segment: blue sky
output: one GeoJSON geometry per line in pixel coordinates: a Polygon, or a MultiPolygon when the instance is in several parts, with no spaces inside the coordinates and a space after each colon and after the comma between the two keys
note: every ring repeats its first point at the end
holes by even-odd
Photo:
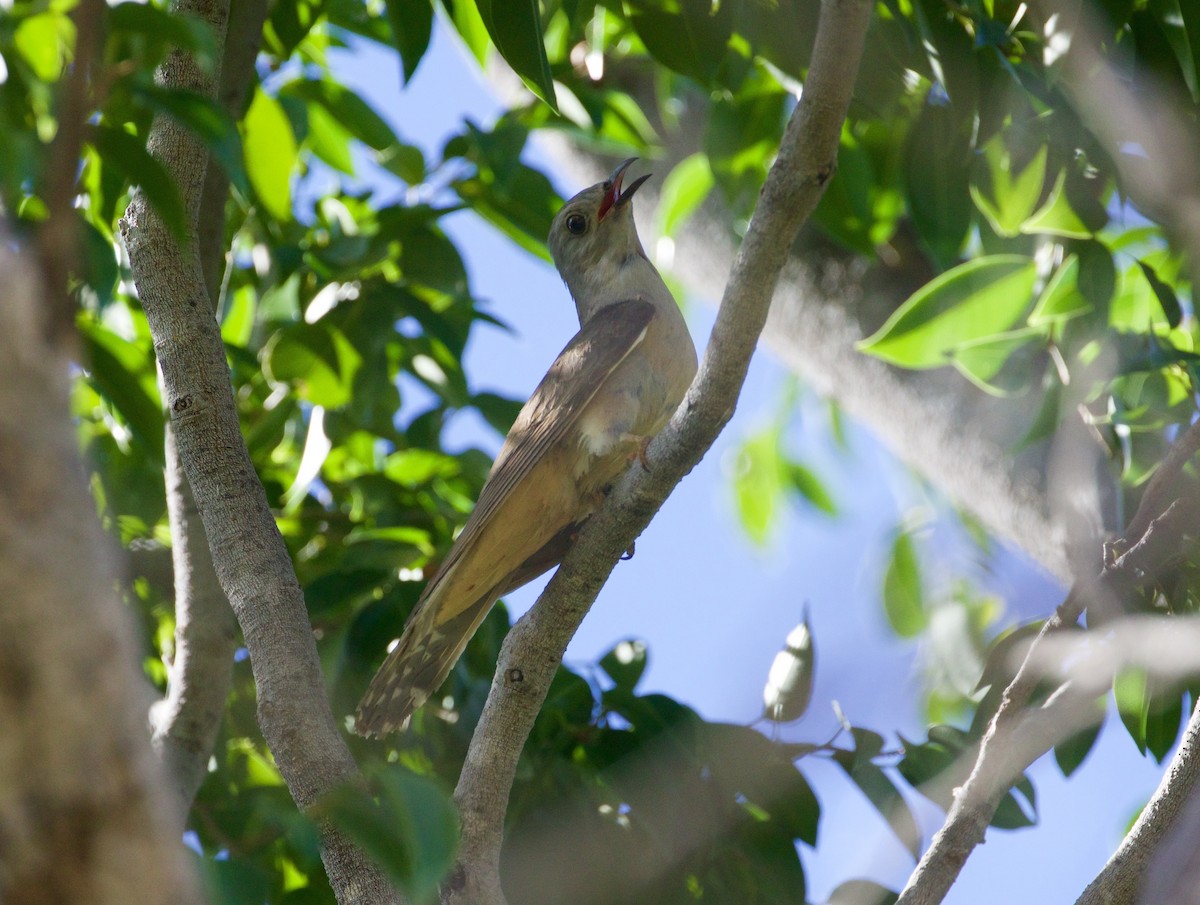
{"type": "MultiPolygon", "coordinates": [[[[921,683],[918,646],[895,639],[886,627],[877,593],[893,528],[915,507],[938,508],[866,431],[850,424],[850,453],[833,448],[820,401],[807,394],[787,433],[788,448],[824,477],[841,511],[835,519],[796,506],[786,514],[770,546],[756,549],[737,524],[729,471],[739,441],[774,420],[788,374],[762,350],[752,365],[737,413],[714,448],[677,490],[639,542],[635,558],[619,565],[567,653],[573,665],[592,663],[623,638],[638,637],[648,644],[650,664],[642,689],[664,692],[696,708],[707,719],[746,723],[758,717],[767,668],[808,603],[817,646],[817,683],[809,716],[781,733],[787,739],[823,742],[837,727],[830,701],[836,699],[854,724],[874,729],[895,743],[895,731],[923,738],[923,723],[915,705],[921,683]]],[[[1042,822],[1032,831],[991,832],[946,900],[951,905],[1071,902],[1104,863],[1162,771],[1139,753],[1112,715],[1101,743],[1069,782],[1045,759],[1033,768],[1042,822]]],[[[525,398],[578,325],[570,298],[554,270],[464,211],[445,224],[466,260],[474,294],[514,330],[478,329],[468,346],[465,365],[472,388],[525,398]]],[[[365,44],[332,55],[335,72],[392,123],[398,134],[436,159],[445,138],[461,130],[464,116],[485,125],[501,110],[471,61],[439,22],[429,54],[406,90],[394,55],[365,44]]],[[[819,849],[802,849],[812,902],[820,902],[843,880],[866,876],[898,889],[911,871],[912,861],[840,768],[825,759],[808,758],[800,765],[822,801],[819,849]]],[[[1062,592],[1015,555],[1001,551],[989,589],[1005,598],[1006,612],[1031,617],[1050,613],[1062,592]]],[[[501,438],[468,413],[451,422],[448,444],[497,450],[501,438]]],[[[942,523],[929,539],[948,578],[968,562],[954,531],[942,523]]],[[[684,306],[698,350],[703,348],[715,314],[704,299],[686,299],[684,306]]],[[[941,822],[938,809],[914,793],[907,796],[928,838],[941,822]]],[[[552,162],[533,145],[524,158],[549,174],[565,197],[583,187],[557,180],[552,162]]],[[[537,582],[508,598],[515,617],[532,605],[544,582],[537,582]]],[[[393,179],[362,173],[384,198],[395,198],[404,188],[393,179]]]]}

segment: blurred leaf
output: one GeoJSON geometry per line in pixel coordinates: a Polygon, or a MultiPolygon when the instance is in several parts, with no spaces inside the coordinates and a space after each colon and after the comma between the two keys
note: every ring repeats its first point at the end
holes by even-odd
{"type": "Polygon", "coordinates": [[[298,323],[285,328],[274,335],[263,351],[263,363],[268,376],[273,382],[295,386],[302,397],[313,404],[335,409],[350,402],[354,377],[362,361],[361,357],[340,333],[322,324],[298,323]]]}
{"type": "Polygon", "coordinates": [[[707,0],[679,0],[668,5],[639,0],[629,5],[629,21],[651,55],[660,63],[707,86],[711,83],[724,58],[733,27],[733,14],[736,4],[730,3],[713,4],[707,0]]]}
{"type": "Polygon", "coordinates": [[[1119,673],[1114,680],[1113,689],[1117,710],[1122,722],[1140,752],[1144,754],[1146,750],[1146,732],[1149,698],[1147,679],[1144,672],[1136,669],[1126,669],[1119,673]]]}
{"type": "Polygon", "coordinates": [[[1032,235],[1049,235],[1070,238],[1086,239],[1092,236],[1093,232],[1081,219],[1072,207],[1064,190],[1066,175],[1065,170],[1059,176],[1046,202],[1020,226],[1020,233],[1032,235]]]}
{"type": "Polygon", "coordinates": [[[258,88],[243,121],[243,142],[247,175],[258,197],[272,217],[285,222],[291,220],[291,181],[298,157],[298,151],[291,125],[279,102],[258,88]]]}
{"type": "Polygon", "coordinates": [[[153,363],[145,351],[130,343],[106,328],[86,318],[79,318],[77,325],[84,348],[86,364],[92,381],[128,425],[131,433],[151,458],[161,464],[163,459],[164,416],[155,381],[153,363]]]}
{"type": "Polygon", "coordinates": [[[883,771],[870,760],[874,752],[869,751],[843,752],[835,753],[835,759],[886,821],[897,837],[914,858],[919,857],[921,846],[921,834],[911,810],[893,783],[883,771]]]}
{"type": "Polygon", "coordinates": [[[599,665],[612,680],[618,688],[632,692],[643,674],[648,664],[646,645],[639,639],[628,639],[620,642],[599,660],[599,665]]]}
{"type": "Polygon", "coordinates": [[[900,895],[872,881],[858,880],[849,880],[836,887],[830,895],[827,905],[895,905],[900,895]]]}
{"type": "Polygon", "coordinates": [[[991,191],[986,193],[974,180],[970,186],[971,197],[998,235],[1009,237],[1019,235],[1021,226],[1033,212],[1041,193],[1046,171],[1047,146],[1043,145],[1031,161],[1027,162],[1017,174],[1013,172],[1013,158],[1001,133],[985,145],[983,158],[986,163],[991,191]]]}
{"type": "Polygon", "coordinates": [[[1025,363],[1030,356],[1019,354],[1041,348],[1044,344],[1043,331],[1032,326],[962,343],[952,351],[952,365],[983,391],[995,396],[1004,396],[1027,388],[1025,381],[1030,375],[1030,368],[1016,368],[1015,383],[1008,384],[996,379],[1004,370],[1015,362],[1025,363]]]}
{"type": "Polygon", "coordinates": [[[766,544],[778,516],[778,505],[782,491],[783,462],[779,448],[778,429],[768,428],[750,437],[742,443],[737,455],[737,465],[733,482],[736,508],[741,524],[752,541],[759,545],[766,544]]]}
{"type": "Polygon", "coordinates": [[[1144,261],[1139,259],[1138,265],[1150,286],[1161,307],[1168,324],[1172,328],[1178,327],[1182,319],[1182,310],[1174,289],[1168,284],[1160,279],[1155,269],[1144,261]]]}
{"type": "MultiPolygon", "coordinates": [[[[1079,767],[1093,748],[1100,732],[1101,724],[1097,722],[1095,726],[1082,730],[1061,743],[1054,748],[1054,756],[1057,764],[1064,777],[1070,777],[1079,767]]],[[[1101,699],[1098,716],[1102,721],[1104,703],[1101,699]]]]}
{"type": "Polygon", "coordinates": [[[92,140],[105,166],[117,171],[131,184],[141,189],[168,230],[177,239],[182,239],[186,230],[184,209],[177,187],[159,161],[150,155],[139,138],[123,130],[100,124],[92,131],[92,140]]]}
{"type": "Polygon", "coordinates": [[[679,162],[664,179],[658,205],[659,231],[666,236],[674,236],[681,225],[703,202],[708,195],[714,183],[712,172],[704,152],[697,152],[679,162]]]}
{"type": "Polygon", "coordinates": [[[557,111],[554,86],[543,40],[543,30],[540,17],[538,0],[517,0],[508,3],[495,0],[475,0],[480,16],[494,44],[505,60],[537,96],[557,111]]]}
{"type": "Polygon", "coordinates": [[[930,368],[947,364],[955,347],[1004,332],[1016,324],[1030,307],[1037,266],[1029,258],[1012,255],[996,255],[976,259],[960,265],[932,280],[908,299],[875,334],[858,344],[859,349],[891,363],[910,368],[930,368]]]}
{"type": "Polygon", "coordinates": [[[432,780],[395,765],[379,766],[368,774],[369,791],[346,784],[327,796],[313,809],[318,816],[331,822],[360,846],[410,898],[421,901],[436,892],[438,885],[453,865],[458,841],[458,819],[449,797],[432,780]]]}
{"type": "Polygon", "coordinates": [[[940,266],[947,267],[956,261],[971,222],[971,202],[968,188],[970,152],[968,136],[959,114],[949,105],[926,103],[915,123],[911,126],[904,154],[904,187],[908,209],[921,237],[940,266]]]}
{"type": "Polygon", "coordinates": [[[397,143],[398,139],[390,126],[374,109],[355,92],[330,78],[318,79],[299,79],[289,82],[280,89],[280,96],[299,98],[309,104],[318,104],[352,135],[369,147],[377,151],[385,151],[397,143]]]}
{"type": "Polygon", "coordinates": [[[1161,690],[1155,689],[1151,695],[1147,707],[1146,730],[1146,747],[1160,765],[1173,748],[1178,737],[1183,718],[1183,694],[1177,689],[1166,688],[1161,690]]]}
{"type": "Polygon", "coordinates": [[[406,83],[412,79],[420,62],[426,53],[432,33],[433,19],[433,10],[432,3],[425,0],[385,0],[387,17],[392,31],[393,42],[401,57],[403,69],[403,79],[406,83]]]}
{"type": "Polygon", "coordinates": [[[827,515],[835,517],[838,513],[836,503],[819,477],[810,469],[801,463],[789,461],[785,463],[785,469],[791,488],[798,493],[813,506],[827,515]]]}
{"type": "Polygon", "coordinates": [[[234,185],[242,192],[248,191],[247,175],[244,168],[241,138],[234,120],[222,106],[212,99],[189,91],[169,90],[157,85],[139,85],[136,93],[153,109],[165,112],[189,129],[200,138],[234,185]]]}
{"type": "Polygon", "coordinates": [[[885,613],[894,632],[901,638],[914,638],[926,628],[928,618],[925,609],[919,563],[911,533],[901,529],[895,535],[889,560],[884,577],[882,594],[885,613]]]}
{"type": "Polygon", "coordinates": [[[20,20],[13,31],[12,39],[13,45],[25,60],[38,78],[45,82],[56,82],[59,78],[64,64],[64,38],[72,38],[74,30],[71,21],[61,12],[55,10],[28,16],[20,20]]]}
{"type": "Polygon", "coordinates": [[[1061,323],[1086,312],[1092,309],[1092,305],[1079,288],[1080,262],[1078,255],[1072,254],[1067,257],[1055,272],[1042,291],[1035,306],[1028,319],[1030,325],[1036,327],[1061,323]]]}

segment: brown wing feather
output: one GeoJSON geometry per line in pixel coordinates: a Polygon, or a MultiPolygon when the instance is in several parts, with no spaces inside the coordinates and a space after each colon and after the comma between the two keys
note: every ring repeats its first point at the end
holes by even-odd
{"type": "MultiPolygon", "coordinates": [[[[630,300],[607,306],[596,313],[564,348],[517,417],[495,461],[473,512],[446,559],[426,590],[425,597],[469,550],[476,537],[487,528],[496,509],[550,449],[567,435],[606,379],[642,339],[655,312],[649,302],[630,300]]],[[[450,617],[457,611],[452,602],[444,617],[450,617]]]]}
{"type": "Polygon", "coordinates": [[[518,416],[494,464],[472,514],[445,561],[426,588],[397,645],[373,679],[358,708],[356,730],[363,734],[382,735],[404,726],[412,712],[445,680],[465,645],[497,597],[512,590],[556,564],[565,551],[577,512],[561,512],[562,524],[542,524],[521,539],[533,548],[488,534],[496,515],[517,499],[512,496],[542,462],[548,470],[526,490],[532,496],[552,494],[553,477],[570,478],[546,458],[568,434],[610,374],[643,339],[655,311],[649,303],[633,300],[609,305],[595,314],[565,347],[518,416]],[[485,568],[473,568],[468,558],[478,549],[485,568]],[[465,569],[485,586],[462,579],[459,569],[465,569]],[[510,549],[515,556],[511,564],[504,562],[510,549]]]}

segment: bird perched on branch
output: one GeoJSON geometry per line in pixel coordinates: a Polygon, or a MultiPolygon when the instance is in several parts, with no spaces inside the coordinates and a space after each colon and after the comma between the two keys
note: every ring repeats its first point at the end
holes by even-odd
{"type": "Polygon", "coordinates": [[[582,328],[564,348],[517,417],[493,465],[474,510],[443,563],[425,589],[400,638],[373,679],[357,709],[356,731],[378,737],[405,727],[412,713],[441,685],[496,600],[558,564],[584,521],[599,507],[610,485],[636,458],[644,462],[646,443],[663,427],[684,396],[697,370],[696,351],[676,302],[642,248],[633,221],[631,200],[648,175],[622,186],[631,158],[620,165],[607,180],[579,192],[554,218],[547,244],[575,303],[582,328]]]}

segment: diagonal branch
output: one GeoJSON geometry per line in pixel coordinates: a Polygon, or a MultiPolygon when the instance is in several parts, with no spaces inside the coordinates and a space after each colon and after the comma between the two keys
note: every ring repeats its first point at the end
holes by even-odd
{"type": "Polygon", "coordinates": [[[1103,606],[1109,609],[1133,589],[1150,584],[1179,553],[1185,535],[1200,531],[1200,502],[1194,494],[1172,497],[1166,489],[1176,486],[1179,475],[1200,448],[1200,421],[1192,425],[1179,439],[1158,470],[1131,524],[1145,527],[1141,536],[1129,535],[1113,547],[1127,550],[1104,567],[1098,576],[1077,582],[1028,648],[1019,669],[1007,688],[982,740],[971,775],[959,789],[945,821],[916,867],[896,905],[934,905],[943,899],[975,847],[980,844],[1002,798],[1029,765],[1077,727],[1069,727],[1064,734],[1043,733],[1038,744],[1024,737],[1027,705],[1044,674],[1035,661],[1043,640],[1077,621],[1085,607],[1103,606]]]}
{"type": "Polygon", "coordinates": [[[815,207],[835,169],[840,130],[848,108],[871,11],[868,0],[825,0],[803,96],[792,116],[725,289],[720,311],[697,378],[679,411],[649,449],[652,471],[645,475],[635,468],[615,489],[607,505],[593,517],[534,608],[514,626],[503,647],[490,694],[455,792],[463,824],[460,865],[442,895],[447,903],[501,903],[499,860],[507,801],[521,751],[566,646],[620,556],[647,525],[672,489],[706,452],[732,414],[779,277],[799,227],[815,207]]]}
{"type": "MultiPolygon", "coordinates": [[[[336,786],[356,778],[357,768],[335,723],[326,692],[302,594],[286,548],[242,437],[219,330],[210,305],[196,243],[196,221],[208,157],[202,142],[172,119],[159,115],[152,126],[148,146],[179,187],[187,214],[188,236],[180,246],[141,192],[136,194],[120,224],[138,290],[151,329],[180,456],[203,521],[218,577],[239,621],[252,662],[257,691],[259,723],[297,806],[305,810],[336,786]]],[[[321,827],[322,855],[331,886],[343,902],[398,902],[383,874],[340,834],[327,825],[321,827]]],[[[175,50],[164,63],[157,77],[166,85],[213,96],[214,86],[189,55],[175,50]]],[[[227,0],[179,0],[174,9],[208,23],[222,44],[228,15],[227,0]]]]}

